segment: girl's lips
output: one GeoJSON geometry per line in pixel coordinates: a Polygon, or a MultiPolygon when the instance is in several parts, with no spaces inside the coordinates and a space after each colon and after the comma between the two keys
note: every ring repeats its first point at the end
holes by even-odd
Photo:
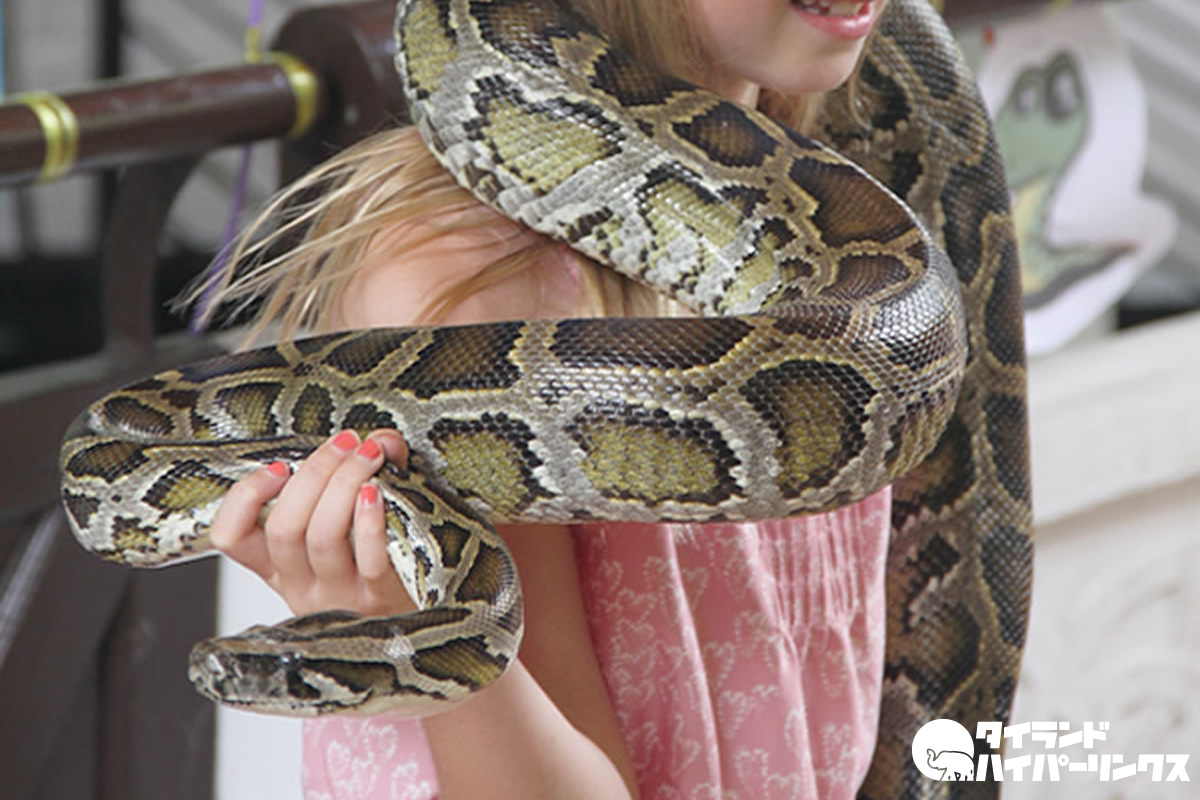
{"type": "Polygon", "coordinates": [[[792,6],[804,19],[808,24],[830,36],[842,39],[859,39],[865,37],[872,28],[874,13],[874,3],[870,0],[792,0],[792,6]]]}

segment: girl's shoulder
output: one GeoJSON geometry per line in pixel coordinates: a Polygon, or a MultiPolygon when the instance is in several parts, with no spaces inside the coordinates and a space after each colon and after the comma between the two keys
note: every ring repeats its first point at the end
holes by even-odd
{"type": "Polygon", "coordinates": [[[339,327],[358,328],[423,324],[464,324],[517,319],[577,316],[581,300],[579,257],[563,245],[556,244],[482,206],[470,212],[468,219],[452,219],[393,226],[379,231],[365,246],[360,266],[346,284],[337,309],[339,327]]]}

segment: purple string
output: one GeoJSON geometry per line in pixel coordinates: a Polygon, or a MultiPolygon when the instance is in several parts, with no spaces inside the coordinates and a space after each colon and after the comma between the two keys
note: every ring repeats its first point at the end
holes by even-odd
{"type": "MultiPolygon", "coordinates": [[[[198,300],[189,325],[192,334],[199,334],[205,331],[208,325],[207,316],[211,309],[218,276],[227,266],[233,251],[242,213],[245,206],[253,146],[247,143],[241,149],[230,212],[227,218],[221,245],[216,255],[205,272],[202,292],[198,300]]],[[[247,18],[246,45],[245,61],[252,62],[259,60],[261,54],[257,47],[264,14],[265,0],[251,0],[247,18]]]]}
{"type": "Polygon", "coordinates": [[[198,300],[189,325],[190,333],[197,334],[203,333],[208,327],[206,316],[210,310],[217,284],[217,277],[226,267],[232,255],[239,226],[240,217],[245,204],[248,175],[252,160],[252,146],[246,145],[241,149],[230,213],[227,218],[220,248],[205,272],[203,290],[198,300]]]}

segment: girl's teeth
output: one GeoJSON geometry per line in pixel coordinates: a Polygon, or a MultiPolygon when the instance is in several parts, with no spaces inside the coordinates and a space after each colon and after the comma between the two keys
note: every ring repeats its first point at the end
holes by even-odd
{"type": "Polygon", "coordinates": [[[799,6],[812,13],[827,16],[853,16],[860,12],[865,4],[860,0],[852,0],[848,2],[844,0],[793,0],[793,4],[799,6]]]}

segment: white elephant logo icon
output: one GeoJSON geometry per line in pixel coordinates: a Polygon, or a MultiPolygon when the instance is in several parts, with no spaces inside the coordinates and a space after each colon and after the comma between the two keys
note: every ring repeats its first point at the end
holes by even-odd
{"type": "Polygon", "coordinates": [[[927,778],[938,781],[975,781],[976,768],[974,764],[976,745],[973,737],[960,723],[947,719],[937,719],[924,724],[914,737],[911,751],[914,765],[927,778]]]}
{"type": "Polygon", "coordinates": [[[926,749],[927,765],[932,770],[940,772],[939,781],[969,781],[974,779],[974,765],[972,755],[962,751],[944,750],[936,753],[931,749],[926,749]]]}

